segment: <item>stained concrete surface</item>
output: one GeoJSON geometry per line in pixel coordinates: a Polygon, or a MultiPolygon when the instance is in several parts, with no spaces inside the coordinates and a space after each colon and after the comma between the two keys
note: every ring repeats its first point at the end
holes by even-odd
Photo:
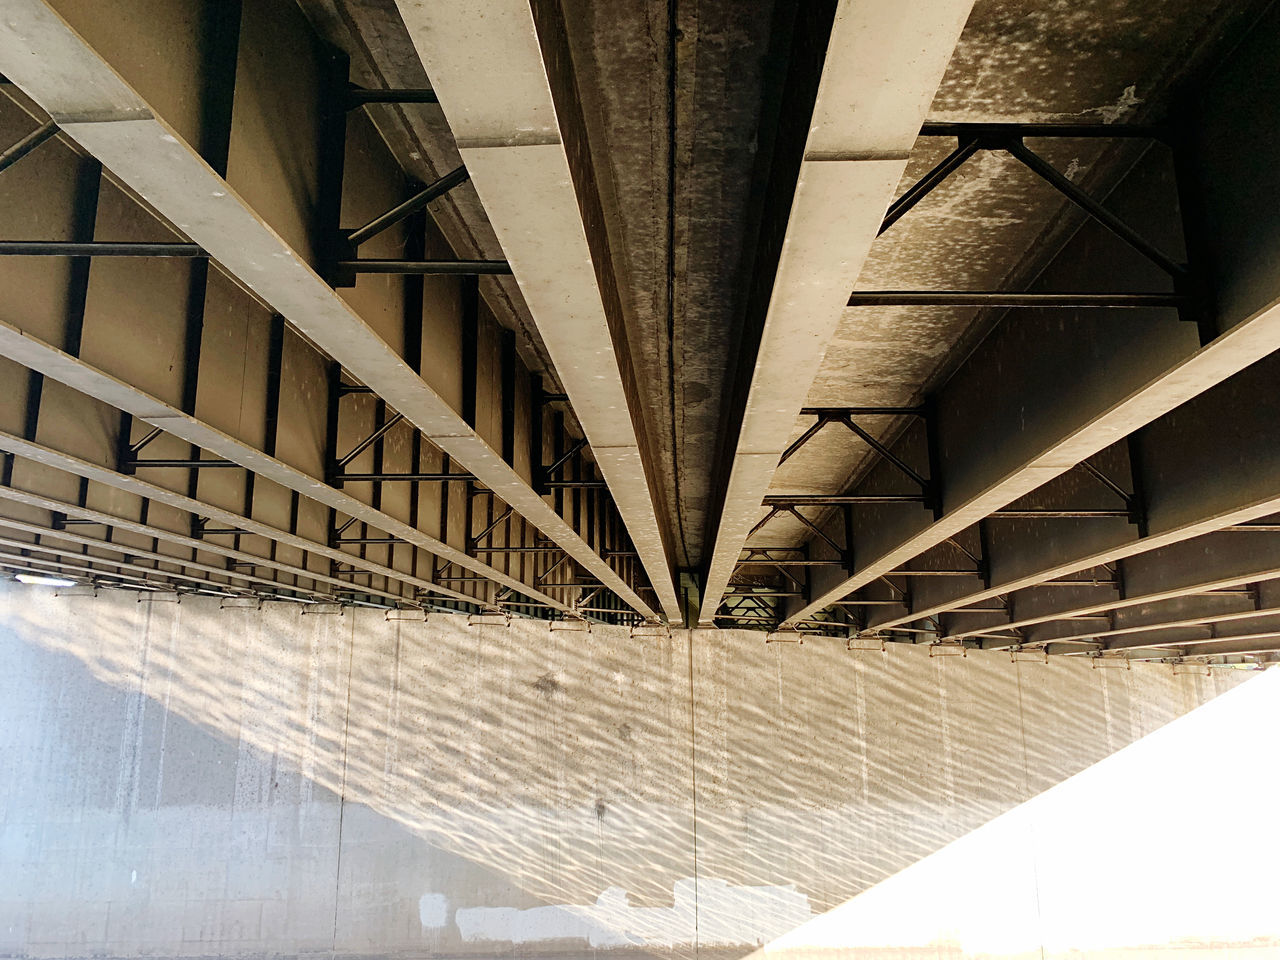
{"type": "Polygon", "coordinates": [[[608,185],[607,205],[632,354],[644,390],[645,418],[653,425],[653,451],[680,564],[691,567],[701,563],[715,472],[712,467],[733,349],[735,314],[741,307],[737,281],[746,233],[774,4],[709,1],[602,5],[576,1],[565,4],[567,25],[600,181],[608,185]]]}
{"type": "Polygon", "coordinates": [[[527,622],[468,626],[465,618],[433,615],[429,623],[388,621],[376,610],[324,616],[278,602],[256,609],[219,609],[218,601],[142,602],[124,591],[73,597],[9,584],[0,599],[0,639],[8,668],[0,681],[3,841],[0,847],[0,951],[8,955],[54,957],[181,955],[573,956],[604,948],[683,957],[696,947],[737,956],[833,906],[1229,687],[1239,675],[1174,676],[1167,666],[1095,671],[1083,662],[1011,663],[1006,653],[930,659],[927,647],[852,654],[839,643],[765,644],[757,633],[688,630],[654,638],[603,627],[588,633],[527,622]]]}

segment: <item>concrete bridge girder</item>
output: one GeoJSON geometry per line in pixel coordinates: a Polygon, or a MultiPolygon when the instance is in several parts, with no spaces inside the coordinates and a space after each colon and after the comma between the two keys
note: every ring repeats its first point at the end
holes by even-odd
{"type": "MultiPolygon", "coordinates": [[[[952,3],[913,5],[909,11],[894,3],[840,3],[828,24],[809,24],[816,12],[800,18],[797,44],[811,43],[826,54],[820,80],[795,80],[794,101],[783,109],[811,121],[796,124],[801,150],[774,174],[774,223],[765,225],[756,269],[760,288],[749,310],[756,343],[743,349],[746,391],[730,434],[723,438],[730,459],[702,603],[701,622],[711,623],[793,427],[790,418],[801,408],[888,203],[925,114],[973,4],[965,0],[952,3]]],[[[796,72],[814,69],[802,61],[796,72]]]]}
{"type": "MultiPolygon", "coordinates": [[[[265,273],[273,274],[267,285],[280,283],[275,268],[287,263],[294,279],[265,291],[265,299],[272,299],[303,325],[322,321],[338,339],[327,340],[328,334],[310,328],[311,340],[324,343],[358,368],[368,362],[381,371],[375,379],[391,376],[401,385],[391,406],[410,405],[414,424],[422,429],[422,437],[466,466],[478,468],[471,473],[515,507],[520,515],[537,514],[540,528],[568,544],[569,553],[612,591],[639,607],[641,615],[651,616],[654,612],[614,571],[614,566],[625,567],[628,561],[606,561],[598,547],[588,547],[587,538],[617,555],[626,554],[626,542],[619,543],[603,507],[593,529],[587,530],[592,500],[608,501],[587,489],[585,512],[578,491],[569,495],[574,524],[566,523],[472,427],[462,422],[451,403],[412,373],[417,361],[410,356],[407,363],[398,356],[400,337],[393,324],[388,325],[388,302],[379,302],[377,292],[362,286],[349,299],[376,323],[373,328],[322,284],[288,244],[295,243],[304,256],[313,256],[313,244],[303,216],[276,198],[293,196],[287,192],[268,193],[270,176],[277,172],[270,164],[260,170],[250,167],[246,146],[265,128],[263,116],[250,113],[259,106],[247,98],[234,112],[229,163],[241,189],[260,200],[269,196],[266,206],[274,224],[286,239],[254,214],[226,181],[216,175],[182,139],[185,134],[199,140],[199,118],[191,116],[190,105],[169,101],[166,85],[170,74],[181,71],[184,62],[178,57],[162,66],[146,64],[141,72],[135,63],[128,68],[156,92],[183,132],[165,127],[150,107],[49,8],[37,3],[27,8],[27,27],[35,33],[15,40],[16,21],[8,26],[7,42],[48,44],[60,51],[59,73],[36,66],[30,82],[38,88],[42,82],[50,105],[64,121],[63,131],[66,136],[78,135],[100,152],[113,153],[117,166],[132,168],[137,184],[189,230],[208,231],[206,246],[216,247],[229,260],[224,265],[233,272],[241,267],[257,279],[246,286],[261,282],[265,273]],[[77,62],[102,82],[80,88],[104,100],[97,106],[75,103],[75,91],[58,80],[77,62]],[[206,189],[190,189],[196,182],[204,182],[206,189]],[[257,237],[258,247],[246,241],[247,236],[257,237]],[[105,117],[115,118],[111,123],[101,123],[105,117]],[[270,262],[273,270],[260,269],[270,262]]],[[[465,550],[448,545],[461,520],[454,505],[446,518],[442,512],[442,536],[437,540],[414,530],[411,541],[454,561],[485,576],[495,568],[466,556],[465,550]]],[[[261,43],[272,19],[255,9],[245,20],[239,39],[242,44],[261,43]]],[[[92,27],[109,48],[118,50],[121,38],[77,8],[67,8],[81,28],[92,27]]],[[[405,505],[394,484],[385,494],[400,516],[417,509],[405,505]]],[[[263,78],[251,74],[243,48],[240,52],[240,88],[263,78]]],[[[292,486],[307,496],[319,489],[313,480],[299,472],[292,486]]],[[[498,571],[495,583],[527,592],[531,586],[498,571]]],[[[314,453],[296,448],[297,432],[282,433],[282,443],[294,444],[291,451],[310,461],[314,453]]],[[[496,398],[484,409],[490,425],[503,418],[486,412],[498,408],[496,398]]],[[[298,82],[317,81],[314,67],[295,78],[298,82]]],[[[355,505],[355,499],[330,489],[326,495],[355,505]]],[[[209,350],[201,362],[209,366],[223,353],[209,350]]],[[[554,599],[547,609],[568,611],[571,605],[554,599]]],[[[217,383],[204,378],[203,394],[217,390],[217,383]]],[[[324,471],[322,461],[309,469],[314,475],[324,471]]],[[[440,371],[430,370],[424,374],[439,382],[440,371]]],[[[517,445],[514,462],[521,462],[524,450],[517,445]]],[[[473,526],[459,537],[468,543],[473,526]]],[[[304,381],[294,381],[303,389],[315,389],[304,381]]],[[[522,468],[526,477],[531,469],[527,458],[522,468]]],[[[230,399],[237,405],[245,402],[244,396],[230,399]]],[[[383,499],[381,490],[374,494],[375,501],[383,499]]],[[[423,468],[414,463],[409,470],[423,468]]],[[[295,364],[294,374],[303,369],[295,364]]],[[[368,513],[364,505],[356,510],[368,513]]],[[[506,421],[516,414],[506,413],[506,421]]],[[[232,44],[231,57],[237,56],[232,44]]],[[[263,135],[269,143],[274,137],[263,135]]],[[[511,430],[509,423],[500,429],[511,430]]]]}
{"type": "MultiPolygon", "coordinates": [[[[1052,506],[1043,484],[1136,434],[1135,462],[1146,516],[1145,546],[1133,539],[1134,528],[1093,520],[1053,525],[1050,537],[1012,536],[1001,554],[997,529],[990,522],[992,584],[1009,590],[1274,512],[1275,490],[1264,467],[1254,473],[1251,460],[1266,454],[1261,444],[1242,461],[1244,440],[1233,435],[1236,422],[1268,431],[1271,394],[1257,392],[1262,372],[1246,369],[1271,355],[1278,343],[1273,270],[1257,260],[1216,255],[1200,268],[1213,274],[1214,300],[1212,340],[1200,346],[1193,325],[1124,311],[1079,312],[1064,320],[1048,311],[1014,310],[935,395],[943,513],[938,522],[897,507],[869,507],[853,515],[860,569],[851,577],[830,579],[792,617],[807,616],[964,531],[1016,500],[1031,506],[1052,506]],[[1242,462],[1242,470],[1226,479],[1213,464],[1242,462]]],[[[1249,214],[1231,185],[1239,186],[1213,139],[1231,120],[1220,102],[1238,70],[1261,50],[1245,55],[1205,93],[1197,160],[1187,160],[1180,177],[1194,169],[1203,211],[1192,223],[1198,246],[1213,249],[1242,233],[1268,243],[1267,224],[1249,214]]],[[[1138,261],[1099,225],[1085,225],[1037,284],[1058,290],[1089,282],[1099,271],[1112,277],[1121,262],[1134,283],[1148,282],[1159,273],[1138,261]]],[[[1128,218],[1174,203],[1166,155],[1148,152],[1106,202],[1128,218]]],[[[894,444],[900,455],[919,460],[923,437],[908,430],[894,444]]],[[[1177,249],[1179,224],[1165,215],[1158,238],[1166,249],[1177,249]]],[[[874,492],[893,476],[890,467],[874,467],[859,488],[874,492]]],[[[945,609],[945,589],[916,608],[926,616],[945,609]]],[[[1192,188],[1183,205],[1198,202],[1192,188]]]]}
{"type": "Polygon", "coordinates": [[[652,460],[643,438],[645,427],[622,319],[607,237],[590,158],[562,23],[548,4],[462,2],[450,4],[401,4],[401,13],[449,121],[451,130],[548,350],[669,620],[679,624],[682,614],[646,466],[652,460]],[[488,84],[477,64],[504,63],[504,70],[488,84]]]}
{"type": "Polygon", "coordinates": [[[1144,502],[1143,528],[1124,519],[1034,520],[1022,522],[986,520],[983,534],[989,583],[980,585],[929,583],[914,591],[912,610],[874,618],[876,626],[883,629],[942,614],[998,597],[1013,595],[1020,610],[1031,610],[1064,597],[1057,591],[1034,593],[1038,584],[1123,563],[1125,593],[1138,596],[1149,585],[1180,576],[1190,567],[1201,575],[1206,566],[1184,556],[1204,558],[1209,550],[1216,561],[1251,567],[1257,558],[1254,548],[1269,542],[1266,532],[1214,533],[1255,524],[1280,510],[1280,496],[1267,438],[1276,431],[1270,387],[1278,362],[1273,354],[1146,427],[1130,450],[1138,466],[1144,502]],[[1238,464],[1228,480],[1219,470],[1222,463],[1238,464]],[[1218,561],[1241,549],[1249,551],[1233,561],[1218,561]],[[1187,542],[1187,550],[1170,549],[1187,542]]]}

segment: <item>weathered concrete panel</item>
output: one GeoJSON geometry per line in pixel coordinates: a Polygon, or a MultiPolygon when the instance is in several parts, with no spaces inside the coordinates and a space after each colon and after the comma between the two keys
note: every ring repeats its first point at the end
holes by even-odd
{"type": "Polygon", "coordinates": [[[649,955],[683,955],[692,945],[695,908],[701,947],[739,954],[843,900],[1233,684],[1233,678],[1173,676],[1166,667],[1097,672],[1084,663],[1018,664],[995,652],[931,662],[926,648],[896,646],[886,654],[850,654],[839,643],[764,644],[757,633],[700,631],[644,638],[613,627],[588,633],[526,622],[468,627],[465,618],[433,615],[430,622],[389,622],[376,610],[317,615],[288,604],[220,611],[216,599],[142,603],[123,591],[89,599],[7,584],[0,595],[0,744],[4,839],[0,847],[0,951],[43,957],[238,956],[336,951],[361,956],[581,956],[590,948],[637,948],[649,955]]]}

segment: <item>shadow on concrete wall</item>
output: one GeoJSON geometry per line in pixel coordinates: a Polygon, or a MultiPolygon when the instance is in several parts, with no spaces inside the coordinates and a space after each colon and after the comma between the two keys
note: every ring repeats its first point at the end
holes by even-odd
{"type": "Polygon", "coordinates": [[[439,849],[361,804],[349,802],[303,775],[284,756],[189,721],[167,705],[162,686],[144,694],[137,684],[105,684],[69,654],[2,637],[6,670],[0,678],[0,751],[4,773],[0,787],[0,955],[49,957],[290,954],[341,949],[374,954],[407,940],[429,950],[439,949],[445,924],[420,918],[422,891],[433,877],[451,877],[456,885],[518,903],[523,894],[500,875],[439,849]]]}
{"type": "MultiPolygon", "coordinates": [[[[295,605],[219,610],[216,600],[139,603],[128,593],[85,598],[10,588],[3,609],[6,645],[64,655],[10,675],[14,746],[25,753],[22,781],[88,793],[14,794],[13,808],[36,820],[73,813],[100,825],[67,847],[76,863],[93,863],[95,844],[114,852],[146,810],[158,825],[207,807],[241,825],[252,861],[259,841],[304,858],[306,883],[259,878],[295,917],[277,939],[224,935],[202,953],[335,949],[358,953],[557,952],[620,946],[683,955],[694,945],[740,954],[832,907],[1231,685],[1230,678],[1174,677],[1165,669],[1096,672],[1083,663],[1015,664],[996,654],[932,660],[924,648],[854,655],[836,643],[768,644],[756,633],[693,631],[653,639],[606,627],[589,633],[531,623],[468,625],[464,617],[433,616],[430,622],[386,622],[378,611],[304,615],[295,605]],[[63,730],[27,688],[64,689],[69,658],[114,692],[107,706],[58,701],[72,726],[63,730]],[[62,736],[68,744],[56,762],[48,742],[62,736]]],[[[249,910],[213,883],[181,900],[189,928],[192,911],[249,910]]],[[[211,837],[197,856],[218,859],[234,835],[211,837]]],[[[67,902],[102,904],[103,893],[64,893],[67,902]]],[[[179,859],[194,849],[180,828],[171,837],[179,859]]],[[[110,951],[131,956],[139,944],[124,940],[110,951]]],[[[153,891],[142,930],[159,908],[153,891]]],[[[172,841],[159,827],[158,858],[172,841]]],[[[156,926],[172,939],[174,917],[156,926]]]]}

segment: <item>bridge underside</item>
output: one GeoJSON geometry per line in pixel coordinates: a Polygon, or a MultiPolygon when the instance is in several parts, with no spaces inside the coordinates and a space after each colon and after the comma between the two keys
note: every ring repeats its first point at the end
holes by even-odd
{"type": "Polygon", "coordinates": [[[99,921],[59,934],[65,888],[36,911],[20,882],[10,897],[28,924],[1,948],[33,955],[460,953],[721,948],[738,956],[790,927],[747,924],[755,914],[804,921],[1280,659],[1280,51],[1280,8],[1268,1],[760,0],[3,0],[0,15],[0,438],[0,579],[55,583],[56,599],[7,584],[14,750],[34,783],[76,764],[120,763],[83,796],[30,785],[12,794],[43,839],[2,849],[15,871],[33,871],[71,822],[141,820],[157,841],[112,840],[112,867],[84,897],[99,921]],[[203,890],[118,926],[138,843],[156,888],[203,890]],[[218,848],[245,816],[252,849],[205,874],[177,846],[218,848]],[[247,906],[201,919],[255,859],[279,849],[280,870],[243,878],[247,906]],[[146,765],[170,763],[169,733],[193,744],[185,787],[146,765]],[[96,704],[62,732],[47,684],[96,704]],[[267,919],[281,884],[301,918],[267,919]],[[342,834],[344,810],[369,831],[368,842],[342,834]],[[276,760],[295,780],[279,801],[276,760]],[[67,756],[40,752],[67,735],[67,756]]]}
{"type": "Polygon", "coordinates": [[[1270,659],[1280,627],[1268,587],[1280,571],[1273,405],[1275,129],[1241,88],[1266,84],[1275,31],[1263,4],[1134,4],[1121,17],[968,3],[783,5],[397,4],[389,0],[181,4],[121,2],[112,17],[94,3],[15,2],[0,45],[6,220],[0,268],[15,296],[1,319],[4,570],[44,570],[102,586],[622,624],[668,623],[1167,660],[1270,659]]]}

